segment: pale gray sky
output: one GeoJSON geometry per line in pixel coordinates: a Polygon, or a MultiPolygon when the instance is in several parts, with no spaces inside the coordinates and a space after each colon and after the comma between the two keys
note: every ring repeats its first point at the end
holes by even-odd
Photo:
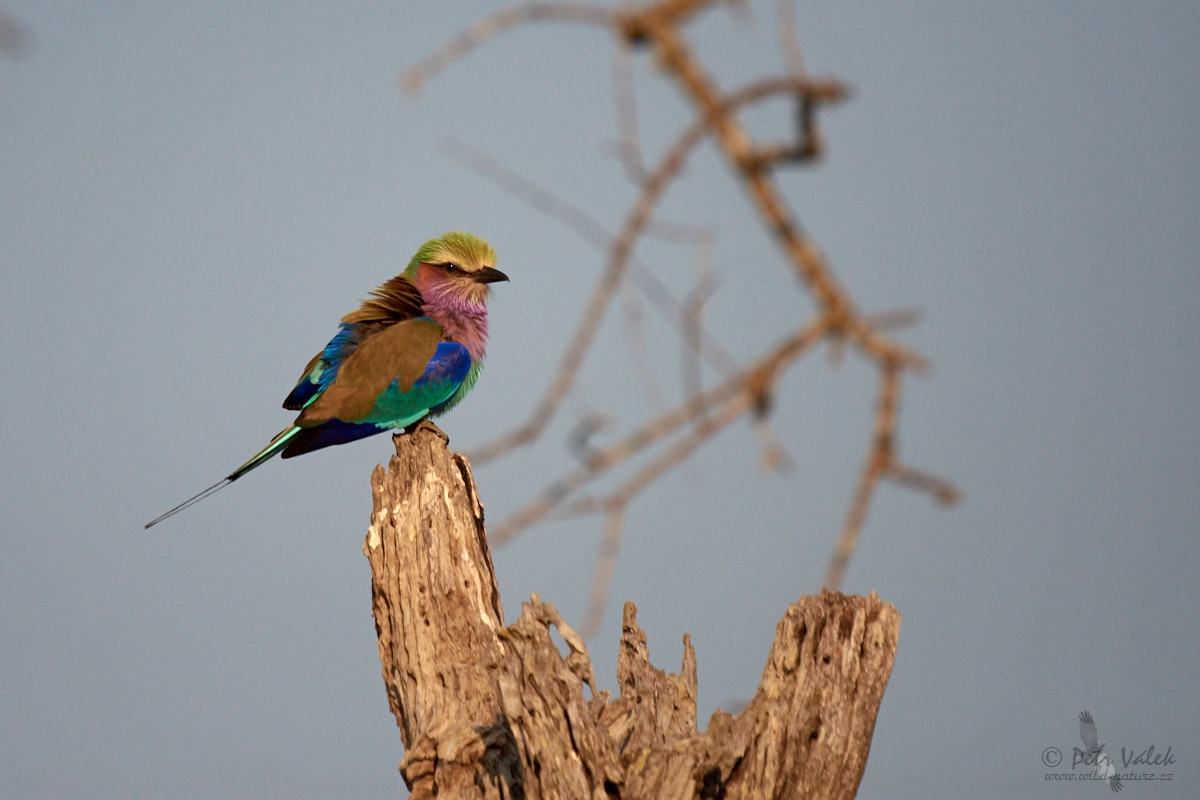
{"type": "MultiPolygon", "coordinates": [[[[279,406],[303,366],[365,292],[398,271],[423,239],[459,227],[490,238],[511,281],[496,291],[489,365],[473,395],[442,422],[454,445],[467,448],[523,418],[547,380],[603,259],[570,233],[442,156],[438,144],[452,134],[616,226],[636,194],[612,159],[611,42],[601,30],[539,25],[505,35],[438,77],[416,101],[398,93],[397,72],[496,5],[490,3],[206,4],[3,2],[33,36],[21,59],[0,58],[0,453],[0,796],[15,798],[395,797],[401,748],[380,679],[362,540],[370,513],[369,470],[391,452],[386,436],[267,466],[147,535],[141,524],[234,468],[291,419],[279,406]]],[[[823,165],[780,175],[791,204],[865,310],[920,305],[926,321],[899,335],[936,363],[931,377],[907,383],[900,434],[905,460],[958,481],[967,501],[951,512],[893,486],[880,490],[845,588],[880,592],[905,618],[861,798],[1082,797],[1097,786],[1046,781],[1042,750],[1078,746],[1078,712],[1090,709],[1109,750],[1174,747],[1172,784],[1126,783],[1127,797],[1185,798],[1198,792],[1200,617],[1200,7],[1192,3],[799,4],[799,23],[809,70],[852,83],[854,101],[823,116],[830,154],[823,165]]],[[[819,351],[783,382],[775,424],[799,467],[791,476],[761,475],[751,432],[739,423],[633,506],[604,629],[590,644],[602,686],[614,688],[620,600],[636,601],[656,665],[677,670],[686,631],[698,648],[701,715],[753,693],[779,616],[799,594],[816,590],[870,433],[873,371],[855,357],[836,370],[819,351]]],[[[703,148],[664,205],[663,217],[713,225],[720,286],[709,313],[712,333],[748,360],[811,308],[712,147],[703,148]]],[[[626,430],[647,414],[623,349],[618,312],[606,325],[575,398],[540,447],[476,472],[490,520],[498,521],[571,462],[562,442],[580,407],[614,413],[626,430]]],[[[579,621],[600,526],[592,520],[538,526],[495,556],[509,619],[532,590],[579,621]]],[[[745,20],[718,9],[687,29],[726,88],[779,70],[772,4],[756,2],[745,20]]],[[[675,93],[643,59],[637,72],[646,151],[658,155],[691,117],[675,93]]],[[[692,254],[685,248],[649,243],[640,254],[681,296],[689,286],[692,254]]],[[[647,321],[653,353],[671,397],[679,396],[678,341],[663,323],[647,321]]],[[[785,131],[783,105],[748,116],[761,135],[785,131]]]]}

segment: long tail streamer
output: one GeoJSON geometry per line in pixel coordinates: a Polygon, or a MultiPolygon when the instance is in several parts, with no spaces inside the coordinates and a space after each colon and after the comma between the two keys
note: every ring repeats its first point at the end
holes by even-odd
{"type": "Polygon", "coordinates": [[[274,437],[269,444],[224,479],[178,505],[146,524],[143,528],[148,529],[168,518],[180,512],[213,494],[273,457],[285,448],[292,438],[300,432],[301,428],[292,426],[274,437]]]}
{"type": "Polygon", "coordinates": [[[209,487],[198,494],[178,505],[146,524],[143,528],[148,529],[213,494],[231,483],[234,479],[226,478],[209,487]]]}

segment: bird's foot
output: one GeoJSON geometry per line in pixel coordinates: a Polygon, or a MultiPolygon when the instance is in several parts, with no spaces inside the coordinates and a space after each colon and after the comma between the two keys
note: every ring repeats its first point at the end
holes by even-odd
{"type": "Polygon", "coordinates": [[[448,435],[433,423],[425,419],[423,419],[405,428],[403,434],[396,435],[413,435],[423,428],[427,429],[442,439],[446,445],[450,444],[448,435]]]}

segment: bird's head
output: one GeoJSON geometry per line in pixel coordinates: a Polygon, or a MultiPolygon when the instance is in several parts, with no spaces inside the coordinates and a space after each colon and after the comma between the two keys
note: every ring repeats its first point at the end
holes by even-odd
{"type": "Polygon", "coordinates": [[[462,232],[449,232],[438,238],[429,240],[420,247],[408,265],[404,275],[417,287],[426,302],[455,305],[460,304],[485,305],[489,294],[489,283],[509,280],[506,275],[495,268],[496,252],[488,242],[471,234],[462,232]]]}

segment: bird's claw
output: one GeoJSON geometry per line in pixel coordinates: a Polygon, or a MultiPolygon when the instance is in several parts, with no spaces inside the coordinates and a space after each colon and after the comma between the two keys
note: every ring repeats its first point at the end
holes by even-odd
{"type": "Polygon", "coordinates": [[[396,434],[396,436],[405,435],[414,435],[423,428],[427,429],[442,439],[445,444],[449,444],[449,436],[435,424],[426,419],[423,419],[405,428],[403,434],[396,434]]]}

